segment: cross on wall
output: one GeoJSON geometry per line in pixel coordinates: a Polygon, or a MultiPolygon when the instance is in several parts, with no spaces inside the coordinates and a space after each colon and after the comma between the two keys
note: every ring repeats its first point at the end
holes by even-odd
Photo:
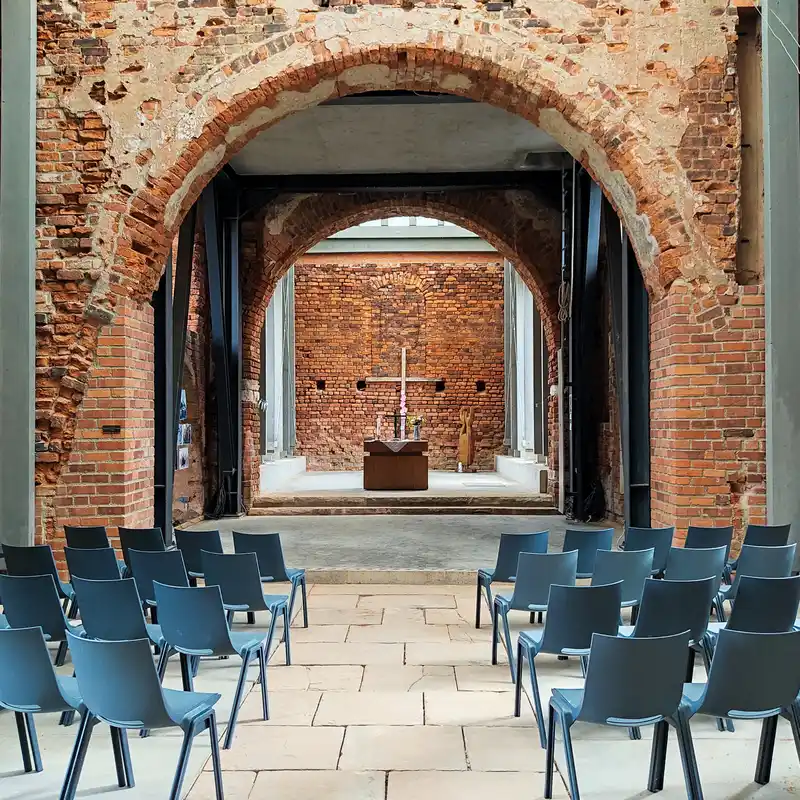
{"type": "Polygon", "coordinates": [[[404,419],[407,413],[406,398],[406,386],[407,382],[429,382],[436,383],[444,379],[438,378],[414,377],[407,376],[407,347],[401,347],[401,372],[400,376],[394,377],[366,377],[366,383],[400,383],[400,415],[404,419]]]}

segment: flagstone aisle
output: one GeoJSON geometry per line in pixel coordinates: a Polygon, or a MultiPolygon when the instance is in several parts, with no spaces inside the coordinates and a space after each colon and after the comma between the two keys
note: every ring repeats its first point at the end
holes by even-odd
{"type": "MultiPolygon", "coordinates": [[[[269,673],[271,721],[260,721],[260,688],[255,684],[244,703],[233,749],[222,753],[226,796],[231,800],[295,800],[302,797],[323,797],[327,800],[480,800],[490,797],[542,798],[544,760],[530,706],[524,701],[522,719],[513,719],[513,699],[507,663],[490,666],[490,626],[474,629],[474,587],[318,585],[311,588],[309,599],[311,629],[293,628],[293,666],[283,666],[283,649],[276,651],[269,673]]],[[[758,788],[752,780],[759,727],[738,722],[736,735],[718,733],[710,720],[697,720],[692,726],[707,799],[794,797],[800,789],[800,772],[788,725],[780,724],[772,784],[758,788]]],[[[626,731],[576,725],[575,748],[583,797],[607,800],[651,796],[645,791],[650,745],[647,729],[642,742],[629,741],[626,731]]],[[[549,655],[539,658],[541,696],[548,697],[553,686],[582,686],[577,661],[561,662],[549,655]]],[[[685,798],[678,751],[671,741],[663,798],[685,798]]],[[[206,770],[190,789],[189,800],[213,799],[212,775],[206,770]]],[[[513,627],[529,627],[526,614],[516,614],[513,627]]],[[[554,796],[569,796],[559,776],[554,796]]]]}

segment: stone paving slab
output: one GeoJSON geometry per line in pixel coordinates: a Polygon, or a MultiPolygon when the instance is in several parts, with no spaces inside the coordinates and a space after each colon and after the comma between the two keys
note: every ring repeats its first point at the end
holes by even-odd
{"type": "MultiPolygon", "coordinates": [[[[231,750],[222,750],[221,758],[223,770],[333,770],[337,768],[345,729],[340,727],[297,727],[273,725],[266,723],[238,726],[231,750]]],[[[210,769],[208,762],[205,769],[210,769]]]]}
{"type": "Polygon", "coordinates": [[[420,693],[381,691],[363,691],[359,692],[333,692],[324,694],[314,719],[314,725],[336,725],[340,726],[359,725],[396,725],[411,726],[423,724],[423,699],[420,693]]]}
{"type": "MultiPolygon", "coordinates": [[[[400,643],[300,643],[292,647],[292,665],[354,665],[363,666],[369,664],[402,664],[404,656],[404,645],[400,643]]],[[[285,664],[283,650],[278,650],[274,660],[275,664],[285,664]]]]}
{"type": "Polygon", "coordinates": [[[433,690],[424,692],[425,725],[444,725],[467,726],[474,725],[528,727],[535,726],[535,717],[528,710],[519,717],[513,717],[514,695],[512,691],[496,692],[478,692],[438,691],[433,690]]]}
{"type": "Polygon", "coordinates": [[[449,643],[451,639],[447,626],[436,626],[421,624],[389,624],[385,623],[377,626],[350,626],[347,636],[347,642],[376,642],[380,643],[413,642],[420,642],[449,643]]]}
{"type": "Polygon", "coordinates": [[[364,669],[364,675],[361,687],[362,691],[390,691],[421,692],[427,690],[456,690],[454,668],[449,666],[393,665],[367,665],[364,669]]]}
{"type": "Polygon", "coordinates": [[[372,610],[414,608],[424,609],[429,608],[456,608],[456,599],[452,593],[443,594],[381,594],[361,596],[357,605],[358,610],[372,610]]]}
{"type": "MultiPolygon", "coordinates": [[[[387,800],[487,800],[487,798],[524,798],[528,800],[537,800],[543,797],[543,787],[536,781],[532,781],[530,774],[517,772],[443,772],[439,771],[423,772],[408,772],[396,771],[389,774],[387,800]]],[[[553,798],[568,798],[567,794],[560,779],[556,780],[553,794],[553,798]]]]}
{"type": "Polygon", "coordinates": [[[362,682],[364,671],[363,666],[347,665],[321,665],[307,666],[295,664],[289,667],[283,666],[279,669],[268,668],[268,685],[270,693],[277,691],[358,691],[362,682]]]}
{"type": "Polygon", "coordinates": [[[308,800],[384,800],[386,776],[381,772],[340,771],[294,772],[263,772],[259,774],[249,800],[300,800],[304,797],[308,800]]]}
{"type": "Polygon", "coordinates": [[[461,729],[456,727],[432,727],[422,726],[404,727],[354,726],[347,728],[340,764],[340,769],[359,770],[463,770],[467,767],[461,729]]]}

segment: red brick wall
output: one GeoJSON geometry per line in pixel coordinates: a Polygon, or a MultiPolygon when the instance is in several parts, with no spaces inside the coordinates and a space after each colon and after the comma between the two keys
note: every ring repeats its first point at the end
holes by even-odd
{"type": "MultiPolygon", "coordinates": [[[[429,440],[430,467],[437,469],[454,469],[458,459],[459,408],[471,406],[475,409],[476,468],[494,469],[494,455],[503,453],[504,411],[503,330],[503,261],[497,254],[373,255],[306,256],[296,264],[296,373],[298,453],[307,456],[310,469],[362,469],[363,439],[374,434],[377,414],[399,408],[399,385],[394,383],[370,383],[360,392],[355,383],[367,377],[400,375],[400,346],[407,345],[408,375],[445,378],[445,391],[437,393],[433,383],[408,383],[408,410],[424,416],[423,437],[429,440]],[[485,392],[476,391],[477,380],[485,381],[485,392]],[[316,380],[325,380],[325,391],[317,390],[316,380]]],[[[384,431],[389,432],[391,421],[384,422],[384,431]]]]}
{"type": "Polygon", "coordinates": [[[90,374],[86,395],[79,411],[73,450],[58,485],[52,514],[43,519],[47,540],[57,548],[63,542],[63,525],[68,524],[89,525],[102,524],[114,529],[118,526],[146,526],[152,524],[153,496],[153,334],[152,308],[148,305],[137,306],[129,300],[118,305],[119,313],[113,324],[101,328],[96,359],[90,374]],[[116,435],[102,432],[103,425],[119,425],[122,431],[116,435]]]}

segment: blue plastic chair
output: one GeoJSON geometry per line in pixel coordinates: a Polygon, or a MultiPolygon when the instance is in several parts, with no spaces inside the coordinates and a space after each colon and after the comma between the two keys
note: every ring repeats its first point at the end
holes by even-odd
{"type": "Polygon", "coordinates": [[[688,527],[684,547],[690,549],[710,549],[722,546],[726,546],[726,563],[729,558],[733,535],[733,526],[695,526],[693,525],[688,527]]]}
{"type": "MultiPolygon", "coordinates": [[[[687,684],[684,688],[686,714],[688,718],[699,714],[735,720],[763,720],[754,779],[756,783],[763,785],[769,783],[778,718],[783,715],[790,721],[797,749],[800,756],[800,705],[797,698],[800,691],[800,631],[781,633],[749,633],[723,629],[719,634],[708,682],[704,684],[687,684]]],[[[698,797],[702,798],[699,775],[695,764],[698,797]]]]}
{"type": "MultiPolygon", "coordinates": [[[[752,545],[762,547],[778,547],[788,545],[791,528],[791,523],[783,525],[772,525],[748,524],[745,532],[744,545],[752,545]]],[[[738,562],[738,558],[728,560],[727,571],[728,577],[737,568],[738,562]]]]}
{"type": "Polygon", "coordinates": [[[691,548],[671,547],[668,557],[664,577],[668,580],[684,581],[689,580],[699,580],[713,575],[718,580],[714,594],[718,591],[726,561],[726,549],[724,545],[711,548],[691,548]]]}
{"type": "Polygon", "coordinates": [[[666,567],[667,559],[675,534],[674,526],[662,528],[626,527],[623,549],[627,552],[654,549],[652,575],[661,575],[666,567]]]}
{"type": "Polygon", "coordinates": [[[200,531],[176,529],[175,534],[176,545],[183,555],[185,566],[194,586],[195,579],[203,577],[202,551],[222,554],[223,549],[219,530],[206,530],[200,531]]]}
{"type": "Polygon", "coordinates": [[[156,582],[155,589],[160,614],[162,631],[170,650],[180,654],[184,691],[191,691],[193,687],[189,657],[238,655],[243,659],[223,747],[228,750],[231,746],[246,682],[248,665],[254,657],[259,658],[263,716],[264,720],[269,720],[267,681],[267,636],[257,632],[247,633],[231,632],[228,627],[219,586],[210,586],[186,588],[167,586],[156,582]]]}
{"type": "Polygon", "coordinates": [[[75,679],[56,675],[51,663],[41,628],[0,629],[0,689],[0,707],[14,712],[25,773],[43,770],[33,717],[34,713],[56,713],[73,712],[80,709],[82,701],[75,679]]]}
{"type": "Polygon", "coordinates": [[[546,748],[545,726],[535,667],[535,657],[541,653],[580,657],[582,669],[585,670],[593,634],[598,633],[616,636],[620,612],[622,582],[600,586],[551,586],[544,628],[536,631],[525,631],[519,634],[517,645],[517,666],[515,682],[515,701],[514,716],[521,715],[522,677],[524,658],[528,660],[531,686],[530,693],[536,715],[541,747],[546,748]]]}
{"type": "MultiPolygon", "coordinates": [[[[81,721],[61,795],[62,800],[74,799],[93,729],[100,721],[110,725],[114,736],[126,743],[126,731],[134,729],[151,729],[180,728],[184,735],[178,764],[168,800],[179,800],[194,736],[205,730],[209,731],[217,800],[223,800],[223,788],[214,707],[220,698],[220,694],[174,691],[160,687],[147,640],[109,642],[77,638],[70,636],[78,684],[86,709],[81,721]]],[[[129,756],[117,760],[117,770],[121,785],[132,787],[134,783],[131,761],[129,756]]]]}
{"type": "Polygon", "coordinates": [[[498,594],[494,597],[492,660],[493,665],[497,663],[497,643],[500,638],[499,626],[502,620],[503,628],[503,643],[507,653],[511,672],[511,680],[515,680],[515,664],[513,648],[507,614],[512,610],[528,611],[532,614],[546,612],[551,584],[570,586],[575,585],[577,571],[578,551],[562,553],[519,553],[518,564],[514,571],[516,579],[512,596],[498,594]]]}
{"type": "Polygon", "coordinates": [[[232,625],[234,613],[238,611],[252,613],[259,611],[268,611],[270,615],[270,626],[266,644],[267,655],[271,652],[271,647],[278,615],[283,616],[286,664],[291,666],[289,599],[287,595],[264,595],[259,572],[259,565],[256,554],[249,552],[245,553],[225,554],[202,552],[203,568],[206,586],[219,586],[222,596],[224,606],[228,615],[228,623],[232,625]]]}
{"type": "Polygon", "coordinates": [[[538,532],[517,534],[501,533],[495,568],[480,568],[477,573],[477,585],[475,627],[480,630],[482,597],[484,592],[490,615],[494,614],[494,607],[491,589],[492,582],[504,582],[511,583],[515,582],[518,561],[520,553],[547,553],[549,534],[548,530],[538,532]]]}
{"type": "MultiPolygon", "coordinates": [[[[291,586],[289,609],[289,618],[292,618],[297,588],[301,588],[303,611],[303,627],[308,628],[308,622],[306,574],[304,569],[286,568],[279,533],[265,533],[251,534],[233,531],[232,535],[235,553],[253,553],[257,555],[261,578],[262,582],[290,582],[291,586]]],[[[254,624],[255,620],[254,614],[248,614],[248,621],[254,624]]]]}
{"type": "Polygon", "coordinates": [[[61,581],[50,545],[16,546],[5,544],[3,547],[8,575],[21,577],[47,575],[52,575],[60,600],[62,600],[65,613],[72,619],[77,615],[77,606],[73,603],[74,593],[70,584],[61,581]]]}
{"type": "Polygon", "coordinates": [[[160,528],[136,528],[118,527],[120,545],[125,563],[130,568],[128,553],[131,549],[139,551],[164,552],[167,548],[160,528]]]}
{"type": "Polygon", "coordinates": [[[737,562],[737,567],[734,580],[730,585],[721,586],[716,596],[715,605],[718,621],[724,622],[726,618],[724,605],[726,600],[735,603],[740,582],[742,577],[777,578],[790,577],[795,557],[796,543],[783,546],[764,547],[744,544],[737,562]]]}
{"type": "Polygon", "coordinates": [[[636,728],[646,725],[655,725],[648,788],[652,793],[663,789],[665,757],[669,727],[675,728],[682,759],[687,796],[694,799],[694,750],[687,720],[681,709],[685,655],[688,644],[688,633],[681,633],[667,637],[640,639],[627,639],[597,634],[592,637],[589,661],[584,689],[553,689],[549,707],[544,798],[552,798],[556,723],[561,723],[571,800],[580,800],[576,768],[570,730],[576,721],[616,727],[636,728]]]}
{"type": "Polygon", "coordinates": [[[598,550],[591,582],[592,587],[622,581],[622,598],[621,607],[626,608],[636,608],[640,605],[645,582],[650,576],[653,570],[654,548],[644,550],[619,551],[615,550],[598,550]]]}
{"type": "Polygon", "coordinates": [[[157,612],[153,613],[157,604],[153,586],[155,582],[168,585],[186,587],[190,585],[181,550],[148,551],[141,551],[130,549],[128,553],[128,562],[131,574],[136,583],[140,598],[151,610],[151,615],[153,622],[157,622],[157,612]]]}
{"type": "Polygon", "coordinates": [[[68,647],[67,631],[71,630],[78,634],[82,634],[83,630],[82,626],[66,618],[51,575],[23,576],[0,575],[0,595],[3,601],[5,615],[11,628],[21,628],[40,627],[48,641],[59,642],[54,662],[56,666],[62,666],[65,661],[68,647]]]}
{"type": "Polygon", "coordinates": [[[578,579],[591,578],[594,569],[597,550],[611,550],[613,542],[614,528],[600,529],[573,529],[567,528],[565,534],[562,551],[566,552],[574,550],[579,552],[577,574],[578,579]]]}
{"type": "Polygon", "coordinates": [[[95,580],[113,580],[121,578],[120,567],[113,549],[109,547],[86,549],[78,549],[67,546],[64,550],[67,564],[71,579],[80,578],[95,580]]]}
{"type": "Polygon", "coordinates": [[[111,546],[105,526],[73,526],[65,525],[64,528],[66,543],[67,547],[74,549],[94,549],[107,548],[111,546]]]}

